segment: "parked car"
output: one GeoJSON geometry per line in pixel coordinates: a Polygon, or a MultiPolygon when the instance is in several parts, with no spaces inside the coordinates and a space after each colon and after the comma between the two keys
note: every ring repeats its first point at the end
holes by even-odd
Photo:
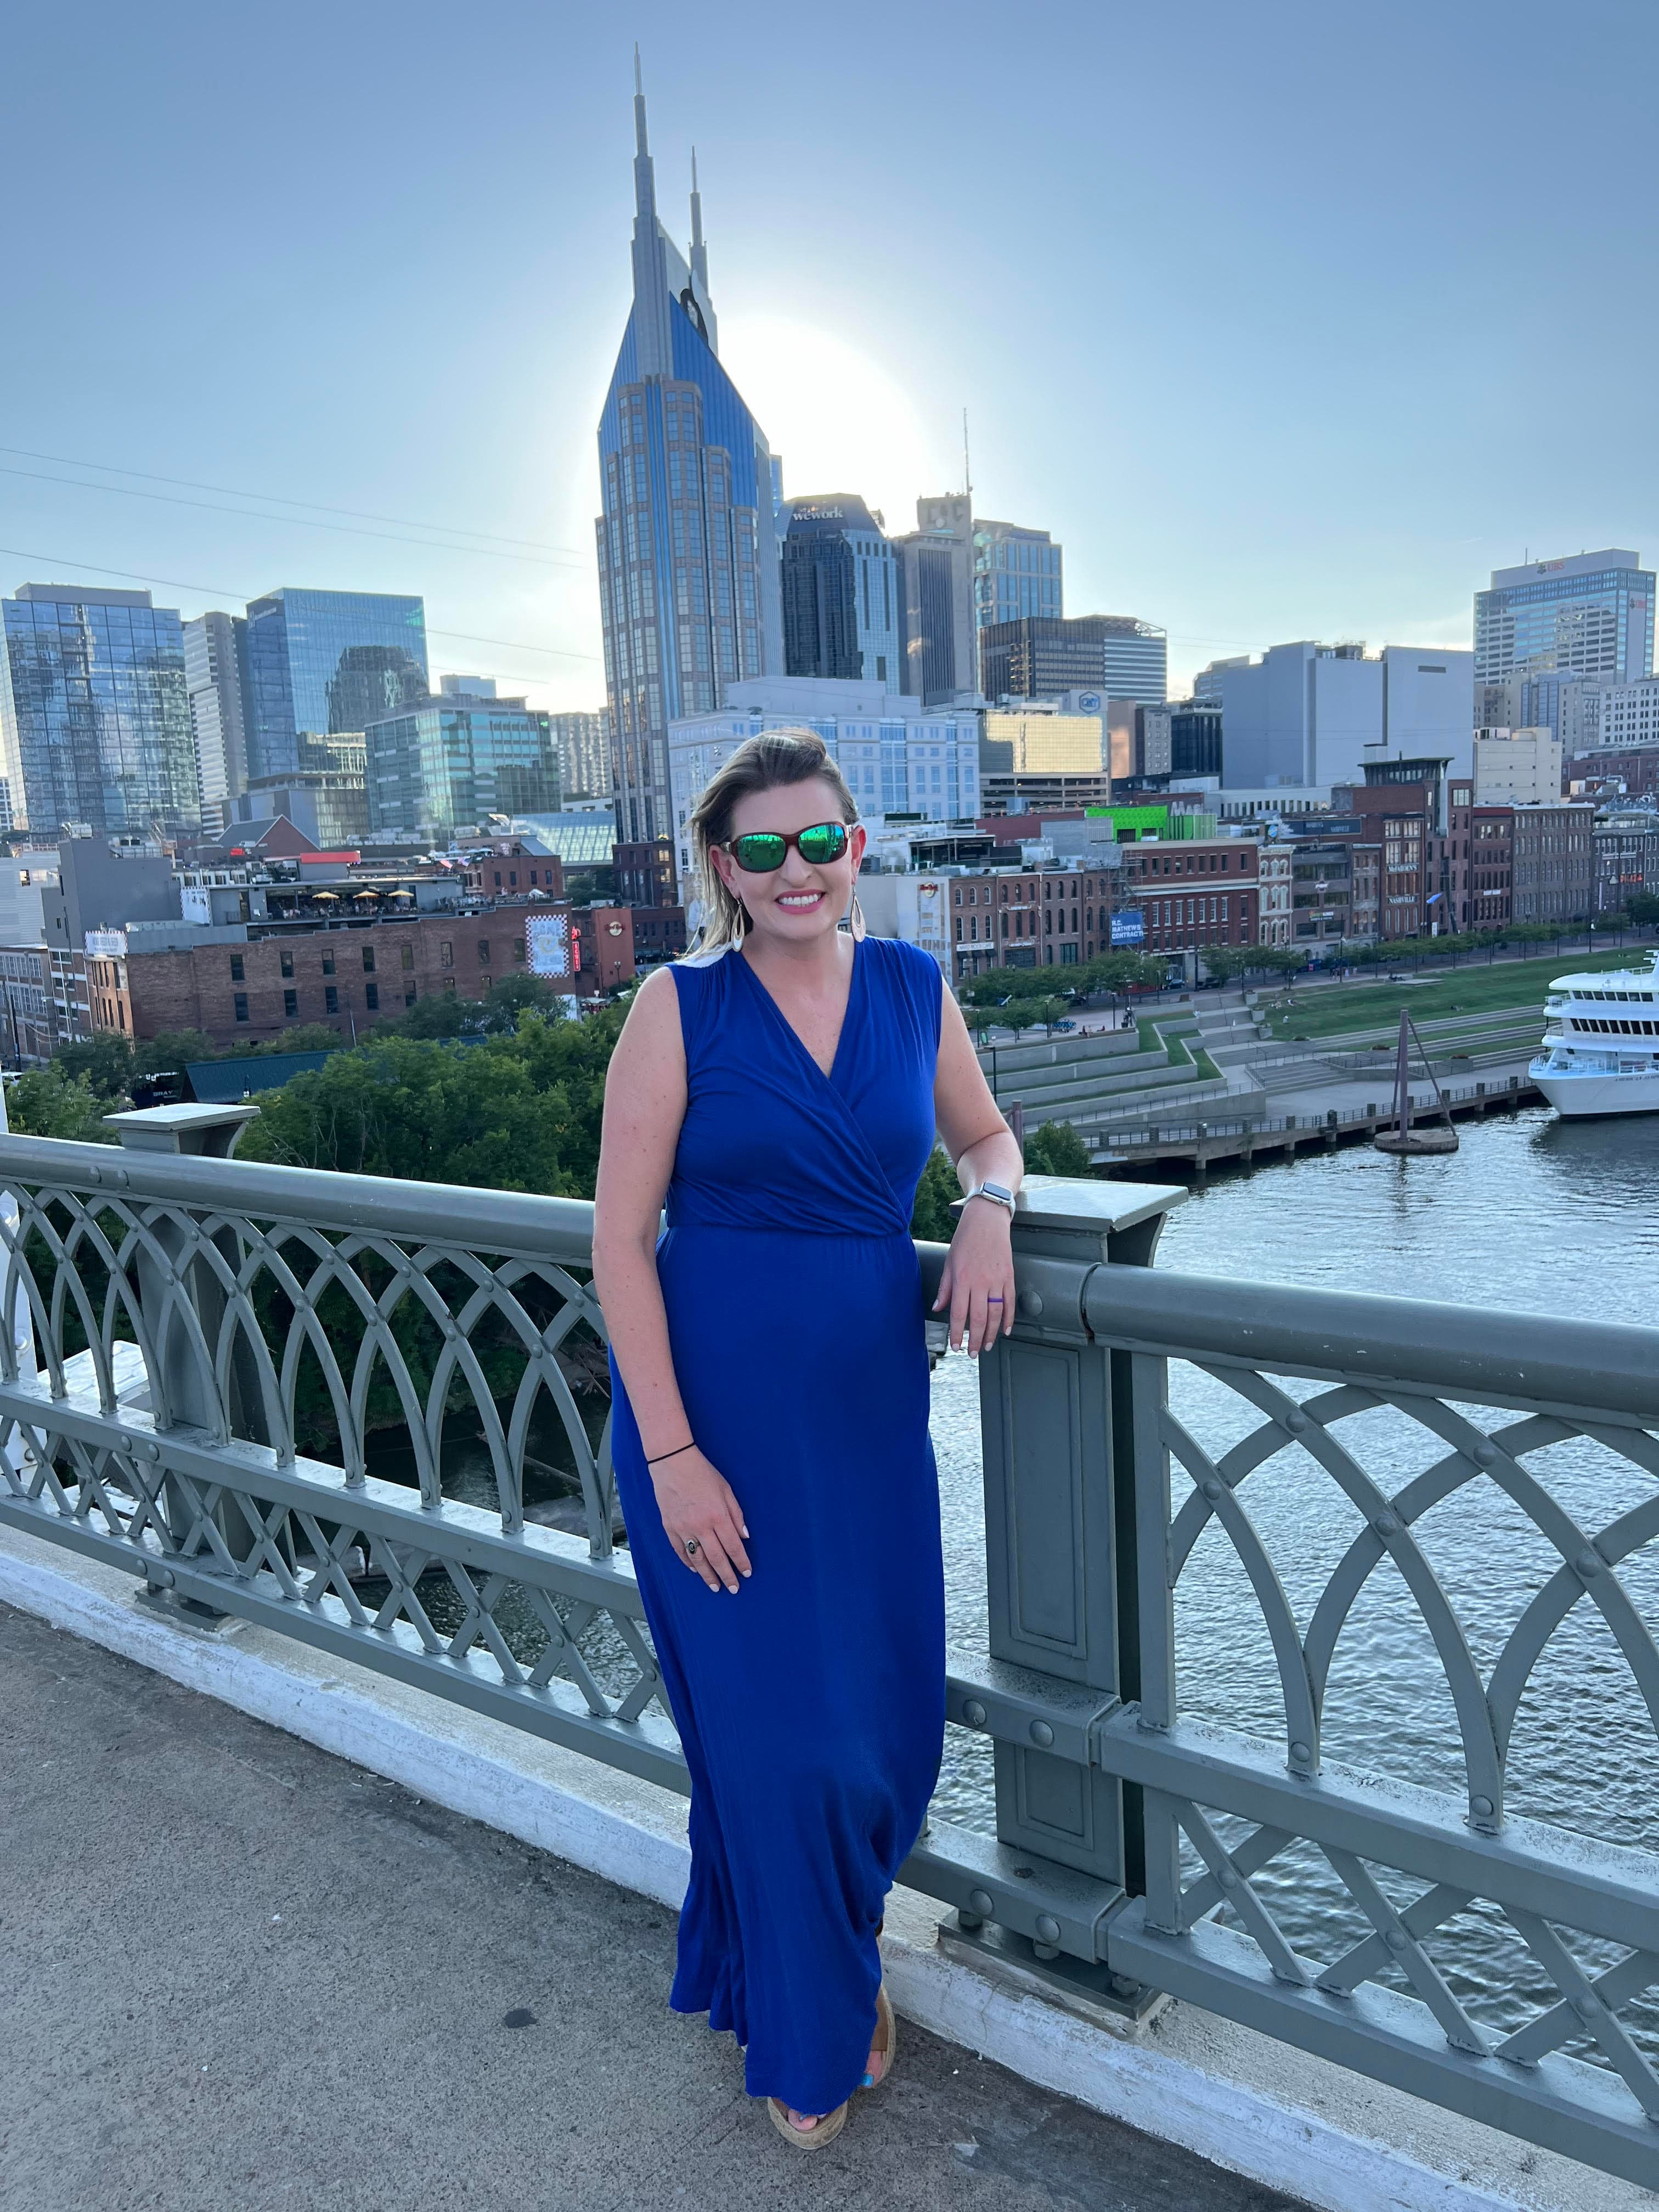
{"type": "Polygon", "coordinates": [[[1060,1031],[1071,1031],[1076,1030],[1078,1025],[1075,1020],[1070,1018],[1062,1018],[1053,1024],[1053,1029],[1060,1031]]]}

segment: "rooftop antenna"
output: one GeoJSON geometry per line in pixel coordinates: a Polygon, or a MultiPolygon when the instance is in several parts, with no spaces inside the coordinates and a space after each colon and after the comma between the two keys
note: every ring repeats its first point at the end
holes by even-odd
{"type": "Polygon", "coordinates": [[[964,466],[964,491],[970,510],[972,504],[972,489],[969,435],[969,422],[968,410],[964,405],[963,411],[963,433],[964,466]]]}

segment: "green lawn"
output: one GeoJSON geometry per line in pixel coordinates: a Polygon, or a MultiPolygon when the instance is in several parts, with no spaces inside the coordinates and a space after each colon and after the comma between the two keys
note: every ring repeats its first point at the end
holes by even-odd
{"type": "Polygon", "coordinates": [[[1427,981],[1403,985],[1370,983],[1330,988],[1294,987],[1294,1003],[1287,1012],[1282,1006],[1283,991],[1264,994],[1257,1004],[1271,1014],[1271,1032],[1275,1039],[1313,1038],[1386,1027],[1404,1006],[1415,1022],[1508,1009],[1541,1011],[1547,987],[1556,975],[1565,973],[1646,965],[1650,948],[1632,944],[1616,951],[1565,954],[1487,964],[1479,957],[1427,981]]]}

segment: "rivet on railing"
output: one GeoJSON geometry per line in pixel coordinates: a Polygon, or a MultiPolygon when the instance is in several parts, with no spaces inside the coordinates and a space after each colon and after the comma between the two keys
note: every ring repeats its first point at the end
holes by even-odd
{"type": "Polygon", "coordinates": [[[1060,1939],[1061,1930],[1060,1923],[1052,1915],[1040,1914],[1036,1922],[1036,1934],[1044,1943],[1057,1944],[1060,1939]]]}
{"type": "Polygon", "coordinates": [[[1408,1939],[1403,1931],[1397,1928],[1390,1928],[1385,1931],[1384,1941],[1388,1949],[1396,1954],[1403,1953],[1407,1948],[1408,1939]]]}
{"type": "Polygon", "coordinates": [[[1601,1571],[1604,1563],[1600,1555],[1592,1549],[1587,1549],[1578,1556],[1575,1563],[1576,1568],[1580,1576],[1587,1579],[1594,1577],[1601,1571]]]}
{"type": "Polygon", "coordinates": [[[1372,1524],[1376,1532],[1385,1537],[1397,1532],[1400,1524],[1394,1512],[1385,1510],[1376,1516],[1372,1524]]]}
{"type": "Polygon", "coordinates": [[[1474,1446],[1469,1455],[1475,1464],[1483,1467],[1491,1465],[1498,1456],[1496,1448],[1488,1442],[1483,1441],[1474,1446]]]}
{"type": "Polygon", "coordinates": [[[1595,2019],[1598,2010],[1596,2000],[1592,1996],[1585,1995],[1573,2000],[1573,2008],[1582,2019],[1589,2021],[1595,2019]]]}
{"type": "Polygon", "coordinates": [[[1048,1723],[1042,1720],[1034,1720],[1030,1725],[1029,1732],[1032,1741],[1039,1747],[1046,1747],[1052,1745],[1054,1740],[1054,1729],[1048,1723]]]}
{"type": "Polygon", "coordinates": [[[1307,1744],[1299,1741],[1291,1742],[1289,1747],[1289,1757],[1292,1765],[1305,1765],[1310,1763],[1312,1757],[1311,1747],[1307,1744]]]}
{"type": "Polygon", "coordinates": [[[1027,1289],[1020,1293],[1018,1298],[1018,1309],[1021,1313],[1032,1319],[1039,1317],[1043,1310],[1043,1302],[1040,1294],[1035,1289],[1027,1289]]]}
{"type": "Polygon", "coordinates": [[[1224,1485],[1218,1480],[1212,1478],[1204,1480],[1200,1486],[1201,1492],[1206,1500],[1212,1502],[1218,1501],[1222,1495],[1224,1485]]]}
{"type": "Polygon", "coordinates": [[[1231,1893],[1238,1887],[1240,1877],[1232,1865],[1227,1863],[1221,1869],[1218,1878],[1224,1890],[1231,1893]]]}
{"type": "Polygon", "coordinates": [[[987,1718],[987,1710],[983,1704],[975,1699],[969,1699],[963,1704],[963,1717],[966,1724],[975,1728],[984,1727],[987,1718]]]}
{"type": "Polygon", "coordinates": [[[1293,1434],[1298,1434],[1305,1431],[1309,1425],[1309,1417],[1297,1409],[1285,1415],[1284,1425],[1287,1431],[1293,1434]]]}
{"type": "Polygon", "coordinates": [[[1477,1796],[1471,1798],[1470,1808],[1472,1815],[1480,1820],[1492,1819],[1495,1810],[1493,1801],[1484,1796],[1477,1796]]]}
{"type": "Polygon", "coordinates": [[[994,1909],[994,1901],[989,1893],[981,1888],[976,1888],[969,1892],[968,1901],[970,1909],[981,1917],[989,1916],[994,1909]]]}

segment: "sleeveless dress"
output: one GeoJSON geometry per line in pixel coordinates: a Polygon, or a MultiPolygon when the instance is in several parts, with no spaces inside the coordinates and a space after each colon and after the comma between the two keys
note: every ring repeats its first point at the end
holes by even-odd
{"type": "Polygon", "coordinates": [[[832,2111],[860,2083],[875,2028],[884,1893],[919,1835],[941,1760],[945,1705],[944,1592],[937,1476],[930,1443],[923,1301],[909,1226],[915,1187],[934,1141],[933,1092],[942,983],[933,959],[901,942],[867,939],[857,945],[847,1013],[830,1075],[823,1075],[740,952],[675,967],[689,1094],[657,1257],[676,1373],[695,1440],[731,1486],[747,1522],[751,1575],[733,1595],[706,1588],[666,1539],[633,1413],[613,1360],[613,1462],[639,1589],[691,1775],[691,1876],[679,1923],[672,2008],[701,2014],[745,2046],[747,2091],[811,2113],[832,2111]]]}

